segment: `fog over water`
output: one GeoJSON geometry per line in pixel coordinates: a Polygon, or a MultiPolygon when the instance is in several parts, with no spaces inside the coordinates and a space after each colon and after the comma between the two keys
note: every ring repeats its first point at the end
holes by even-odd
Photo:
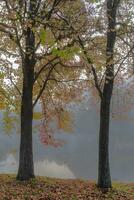
{"type": "MultiPolygon", "coordinates": [[[[93,180],[97,180],[97,171],[98,149],[98,141],[99,119],[99,114],[94,107],[91,106],[86,102],[74,108],[74,129],[73,133],[62,133],[57,135],[66,141],[65,146],[57,148],[51,147],[47,147],[41,144],[38,133],[34,133],[33,143],[34,153],[35,171],[36,175],[48,176],[62,178],[80,178],[93,180]]],[[[110,154],[111,174],[113,180],[124,181],[134,181],[134,125],[133,120],[112,120],[110,126],[110,154]]],[[[1,127],[0,136],[0,173],[17,173],[18,164],[19,134],[14,133],[10,135],[6,135],[1,127]]],[[[127,114],[134,120],[134,113],[132,110],[127,114]]]]}

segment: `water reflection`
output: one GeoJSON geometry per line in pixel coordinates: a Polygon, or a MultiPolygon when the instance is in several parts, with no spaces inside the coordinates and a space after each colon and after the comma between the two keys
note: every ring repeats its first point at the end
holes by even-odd
{"type": "MultiPolygon", "coordinates": [[[[52,177],[63,178],[75,178],[74,174],[71,171],[65,164],[61,164],[61,165],[56,163],[55,161],[44,160],[42,161],[35,162],[35,173],[36,175],[52,177]]],[[[0,162],[0,172],[3,173],[13,173],[13,174],[17,172],[18,166],[18,162],[16,160],[15,156],[12,154],[8,154],[10,155],[7,155],[6,159],[0,162]]]]}
{"type": "Polygon", "coordinates": [[[0,162],[0,173],[16,173],[18,165],[16,160],[14,156],[15,155],[10,154],[8,155],[7,155],[6,159],[0,162]]]}
{"type": "Polygon", "coordinates": [[[55,161],[51,161],[45,160],[44,161],[40,161],[35,163],[35,174],[39,175],[43,176],[42,175],[51,177],[64,178],[75,178],[75,177],[72,171],[69,169],[67,165],[63,164],[59,165],[61,164],[57,164],[55,161]]]}

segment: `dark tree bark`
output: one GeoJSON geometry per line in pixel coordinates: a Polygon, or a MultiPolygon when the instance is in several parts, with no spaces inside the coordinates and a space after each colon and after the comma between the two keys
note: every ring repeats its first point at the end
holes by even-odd
{"type": "Polygon", "coordinates": [[[33,82],[32,84],[33,74],[32,69],[28,69],[30,68],[27,66],[24,67],[27,69],[27,77],[24,76],[23,82],[24,80],[23,87],[22,99],[21,112],[21,134],[20,151],[19,170],[18,172],[17,179],[22,180],[27,180],[31,178],[34,178],[33,156],[32,143],[32,123],[33,113],[32,102],[32,98],[33,82]]]}
{"type": "MultiPolygon", "coordinates": [[[[110,188],[111,186],[111,178],[110,174],[109,159],[109,131],[110,113],[110,106],[111,92],[110,90],[109,92],[107,88],[107,96],[105,97],[103,97],[102,101],[101,99],[100,117],[100,125],[99,142],[99,166],[98,183],[98,187],[103,188],[110,188]],[[108,97],[109,95],[109,99],[107,99],[108,97]]],[[[112,84],[111,82],[111,86],[112,88],[112,84]]]]}
{"type": "Polygon", "coordinates": [[[109,162],[109,133],[110,113],[110,104],[112,95],[114,79],[114,61],[113,56],[115,43],[116,37],[116,14],[119,3],[119,0],[107,0],[107,14],[108,22],[107,39],[107,43],[106,54],[107,58],[106,63],[106,70],[105,81],[101,99],[100,114],[100,124],[99,143],[99,163],[98,182],[98,187],[103,188],[111,188],[112,184],[111,185],[111,180],[109,162]]]}
{"type": "MultiPolygon", "coordinates": [[[[17,179],[20,180],[27,180],[31,178],[34,178],[34,170],[33,159],[32,138],[32,130],[33,110],[33,104],[32,99],[33,101],[33,95],[34,73],[34,69],[36,61],[35,58],[35,38],[34,33],[32,30],[32,28],[28,27],[25,33],[25,55],[23,59],[22,67],[23,71],[23,89],[22,93],[21,112],[21,130],[20,149],[19,170],[18,169],[17,179]]],[[[32,23],[32,27],[34,27],[34,9],[36,5],[34,1],[35,0],[31,0],[33,1],[30,1],[29,12],[29,19],[30,19],[32,23]]]]}

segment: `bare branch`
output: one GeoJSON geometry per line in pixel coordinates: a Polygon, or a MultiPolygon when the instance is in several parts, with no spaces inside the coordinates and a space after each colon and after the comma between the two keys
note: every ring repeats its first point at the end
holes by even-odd
{"type": "Polygon", "coordinates": [[[33,108],[35,106],[42,94],[46,86],[48,81],[49,81],[49,78],[54,68],[58,63],[59,65],[59,62],[56,63],[52,65],[51,63],[51,69],[50,69],[48,74],[41,89],[40,90],[38,95],[36,99],[33,104],[33,108]]]}
{"type": "Polygon", "coordinates": [[[51,64],[52,64],[52,62],[56,60],[58,57],[55,57],[51,60],[50,60],[44,65],[43,66],[36,74],[35,79],[34,77],[34,82],[37,80],[40,75],[44,70],[45,68],[51,64]]]}

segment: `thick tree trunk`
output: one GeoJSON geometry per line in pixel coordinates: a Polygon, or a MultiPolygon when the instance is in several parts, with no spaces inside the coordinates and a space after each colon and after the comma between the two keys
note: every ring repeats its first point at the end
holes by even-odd
{"type": "Polygon", "coordinates": [[[27,71],[26,76],[24,73],[23,88],[22,98],[21,113],[21,131],[20,150],[19,168],[18,172],[17,179],[22,180],[27,180],[31,178],[34,178],[34,172],[33,159],[32,140],[32,125],[33,113],[32,100],[33,82],[33,72],[32,67],[30,70],[27,65],[26,68],[27,71]]]}
{"type": "MultiPolygon", "coordinates": [[[[33,98],[33,94],[34,74],[34,68],[36,63],[35,56],[35,36],[33,31],[31,27],[28,27],[25,33],[25,53],[22,64],[23,76],[23,89],[22,93],[21,110],[21,130],[20,151],[19,168],[18,172],[17,179],[22,180],[27,180],[34,177],[33,155],[32,142],[32,130],[33,110],[33,101],[32,103],[33,98]]],[[[29,18],[31,21],[31,25],[33,28],[35,23],[34,16],[34,12],[36,5],[36,4],[35,0],[31,0],[30,2],[29,11],[29,18]]]]}
{"type": "Polygon", "coordinates": [[[98,179],[98,187],[105,189],[107,188],[111,188],[111,180],[109,162],[109,133],[110,115],[110,105],[113,89],[113,85],[114,79],[113,81],[114,75],[114,64],[112,64],[108,65],[109,61],[108,60],[107,65],[106,76],[105,81],[102,98],[101,97],[100,114],[100,123],[99,142],[99,160],[98,179]]]}
{"type": "Polygon", "coordinates": [[[98,183],[98,187],[103,188],[111,188],[111,178],[110,174],[109,159],[109,130],[110,112],[110,102],[105,99],[106,100],[101,100],[100,117],[100,125],[99,142],[99,166],[98,183]]]}
{"type": "Polygon", "coordinates": [[[21,130],[20,149],[19,169],[18,172],[17,179],[22,180],[27,180],[31,178],[34,178],[33,156],[32,141],[32,130],[33,110],[33,101],[32,103],[33,95],[33,91],[34,75],[34,71],[35,61],[33,47],[34,49],[34,44],[35,40],[34,35],[30,28],[27,29],[26,38],[26,52],[25,57],[23,63],[23,89],[22,93],[21,110],[21,130]]]}

